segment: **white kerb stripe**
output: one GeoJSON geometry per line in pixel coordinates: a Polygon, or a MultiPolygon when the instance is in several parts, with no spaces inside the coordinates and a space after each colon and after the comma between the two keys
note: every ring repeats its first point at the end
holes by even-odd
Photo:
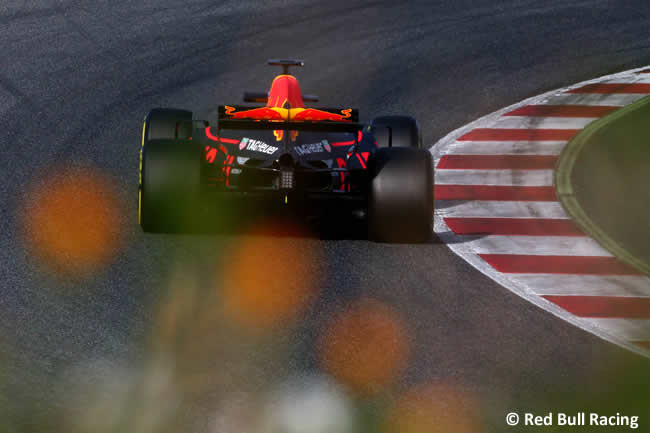
{"type": "Polygon", "coordinates": [[[510,186],[514,185],[519,186],[553,186],[552,174],[553,170],[474,170],[452,169],[437,169],[435,172],[435,184],[468,185],[495,185],[510,186]]]}
{"type": "Polygon", "coordinates": [[[621,83],[622,84],[635,84],[650,83],[650,78],[649,74],[635,74],[625,77],[612,78],[607,80],[602,81],[602,83],[613,84],[621,83]]]}
{"type": "Polygon", "coordinates": [[[584,318],[582,319],[612,335],[623,340],[630,341],[650,341],[650,319],[637,319],[603,318],[584,318]]]}
{"type": "Polygon", "coordinates": [[[441,154],[489,155],[510,154],[549,155],[559,155],[568,142],[566,141],[456,141],[448,146],[441,154]]]}
{"type": "Polygon", "coordinates": [[[468,201],[444,200],[436,200],[434,208],[436,214],[445,217],[465,217],[478,218],[483,217],[506,218],[535,218],[558,219],[568,219],[567,215],[559,202],[542,202],[510,201],[480,201],[476,200],[468,201]]]}
{"type": "Polygon", "coordinates": [[[495,121],[489,128],[506,129],[562,129],[577,130],[582,129],[598,118],[547,117],[525,116],[504,116],[495,121]]]}
{"type": "Polygon", "coordinates": [[[623,106],[628,105],[648,95],[642,94],[572,94],[563,93],[554,95],[543,101],[539,104],[550,105],[588,105],[611,106],[623,106]]]}
{"type": "Polygon", "coordinates": [[[459,244],[464,248],[472,251],[477,254],[505,254],[528,255],[588,256],[611,257],[610,253],[604,249],[594,240],[588,237],[560,236],[537,236],[515,235],[458,235],[459,244]]]}
{"type": "Polygon", "coordinates": [[[511,279],[519,282],[531,288],[537,295],[563,295],[586,296],[627,296],[646,297],[650,296],[650,278],[644,276],[628,275],[613,275],[609,276],[591,275],[534,274],[513,274],[511,279]]]}

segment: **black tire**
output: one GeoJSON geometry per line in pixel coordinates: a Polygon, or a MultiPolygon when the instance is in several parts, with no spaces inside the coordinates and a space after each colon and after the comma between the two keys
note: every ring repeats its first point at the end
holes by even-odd
{"type": "Polygon", "coordinates": [[[200,190],[201,148],[199,142],[188,140],[155,139],[146,141],[142,150],[140,198],[140,223],[144,232],[167,233],[173,233],[193,231],[197,228],[199,209],[200,190]]]}
{"type": "Polygon", "coordinates": [[[144,122],[143,141],[158,139],[189,139],[192,134],[192,112],[184,110],[171,108],[153,108],[147,115],[144,122]]]}
{"type": "Polygon", "coordinates": [[[400,147],[421,148],[421,135],[419,127],[416,120],[412,117],[408,116],[400,116],[395,115],[391,116],[384,116],[376,117],[371,124],[371,128],[378,147],[382,148],[391,147],[400,147]]]}
{"type": "Polygon", "coordinates": [[[372,178],[370,182],[368,194],[368,235],[370,240],[381,242],[400,243],[426,242],[431,239],[433,227],[433,168],[431,155],[427,150],[402,147],[378,149],[371,161],[372,178]]]}

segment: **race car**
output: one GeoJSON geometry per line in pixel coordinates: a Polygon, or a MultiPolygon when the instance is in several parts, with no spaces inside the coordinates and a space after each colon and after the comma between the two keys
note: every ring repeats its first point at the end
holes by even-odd
{"type": "MultiPolygon", "coordinates": [[[[219,213],[230,214],[233,206],[243,202],[278,206],[318,218],[336,211],[353,215],[366,223],[368,239],[381,242],[424,242],[431,238],[433,215],[433,167],[431,154],[422,148],[418,123],[411,116],[397,115],[376,117],[369,125],[360,124],[358,110],[351,108],[325,108],[307,107],[305,103],[319,101],[317,96],[302,94],[297,78],[289,73],[289,67],[304,66],[302,60],[277,59],[267,61],[270,65],[283,67],[283,73],[275,77],[268,92],[244,92],[244,102],[259,103],[253,106],[218,105],[216,128],[204,120],[195,120],[191,111],[172,108],[154,108],[145,116],[140,154],[139,193],[139,223],[145,232],[171,233],[186,232],[210,217],[218,224],[228,224],[226,219],[217,218],[219,213]],[[217,209],[217,216],[208,217],[202,210],[207,204],[217,209]]],[[[263,207],[247,206],[244,209],[260,212],[263,207]]]]}

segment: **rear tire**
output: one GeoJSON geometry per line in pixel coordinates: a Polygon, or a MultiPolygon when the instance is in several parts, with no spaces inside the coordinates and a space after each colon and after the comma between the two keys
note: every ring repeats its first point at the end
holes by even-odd
{"type": "Polygon", "coordinates": [[[192,112],[186,110],[170,108],[154,108],[149,112],[145,118],[143,136],[143,141],[158,139],[189,139],[192,135],[192,112]]]}
{"type": "Polygon", "coordinates": [[[141,181],[140,194],[140,223],[144,232],[167,233],[173,233],[193,231],[197,228],[199,208],[200,190],[201,148],[198,142],[187,140],[175,140],[156,139],[146,141],[142,151],[141,181]]]}
{"type": "Polygon", "coordinates": [[[391,116],[382,116],[374,118],[371,124],[371,130],[379,148],[394,147],[400,147],[421,148],[421,133],[417,122],[413,117],[393,115],[391,116]]]}
{"type": "Polygon", "coordinates": [[[426,242],[431,239],[433,227],[433,168],[431,155],[427,150],[403,147],[379,148],[373,157],[371,167],[373,177],[370,181],[368,203],[368,235],[370,240],[380,242],[401,243],[426,242]]]}

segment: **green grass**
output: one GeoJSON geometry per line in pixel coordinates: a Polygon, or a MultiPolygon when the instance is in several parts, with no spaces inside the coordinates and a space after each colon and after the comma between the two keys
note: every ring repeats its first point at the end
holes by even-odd
{"type": "Polygon", "coordinates": [[[572,140],[562,154],[555,173],[555,185],[561,202],[571,216],[583,229],[617,257],[645,273],[650,275],[650,96],[592,123],[572,140]]]}

